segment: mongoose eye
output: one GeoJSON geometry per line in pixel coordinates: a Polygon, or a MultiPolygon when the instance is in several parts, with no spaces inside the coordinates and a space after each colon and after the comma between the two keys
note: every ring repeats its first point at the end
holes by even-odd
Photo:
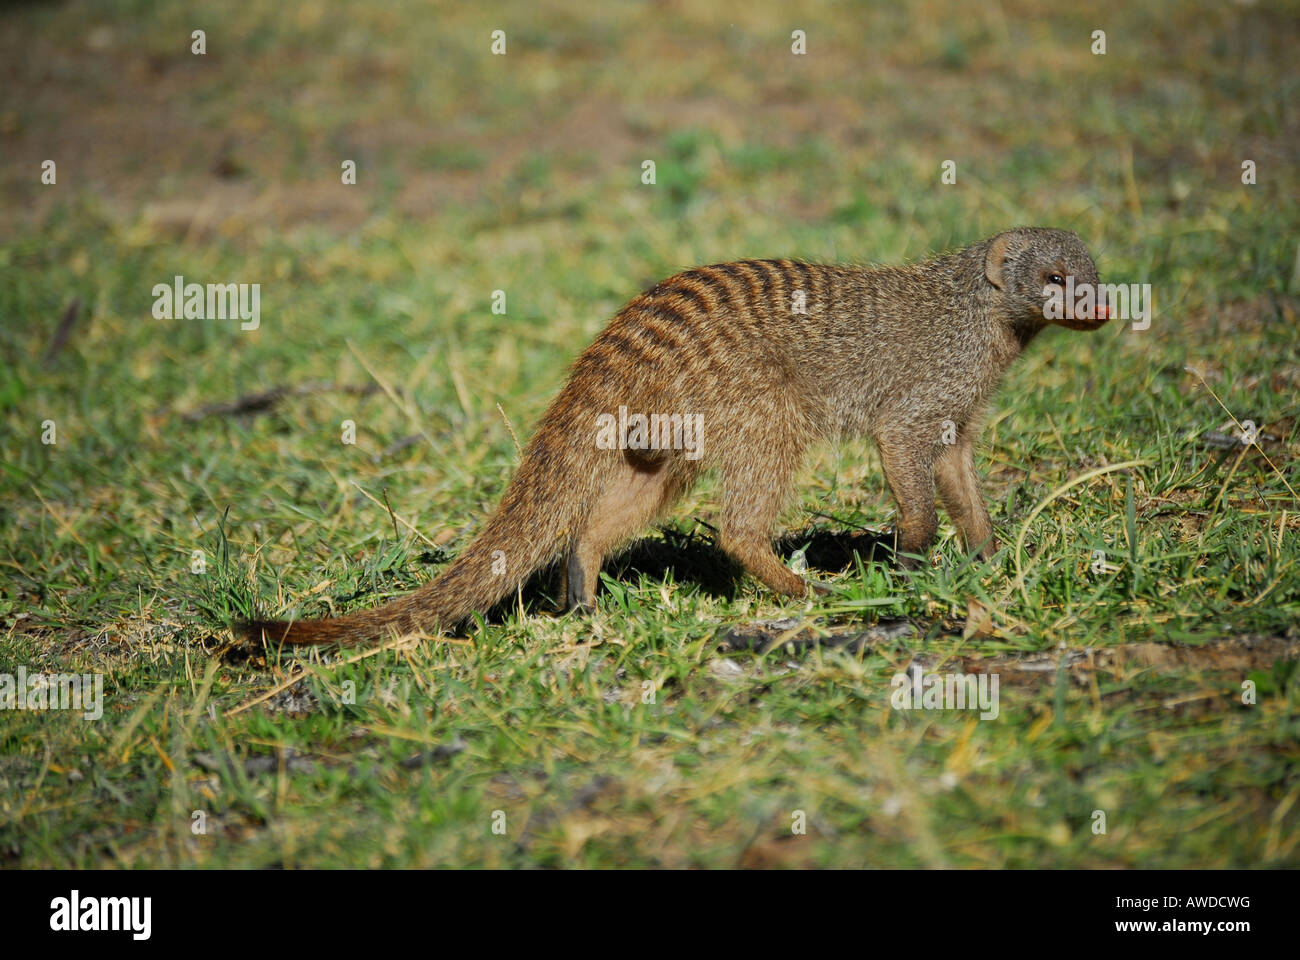
{"type": "Polygon", "coordinates": [[[1058,274],[1054,273],[1048,276],[1048,280],[1049,284],[1060,285],[1064,286],[1064,278],[1058,274]]]}

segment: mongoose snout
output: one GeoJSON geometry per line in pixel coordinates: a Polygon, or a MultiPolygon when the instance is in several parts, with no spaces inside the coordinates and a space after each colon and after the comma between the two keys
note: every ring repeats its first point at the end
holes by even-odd
{"type": "Polygon", "coordinates": [[[775,525],[812,445],[854,435],[870,436],[879,449],[884,478],[896,504],[895,551],[908,566],[922,561],[937,533],[936,498],[954,521],[966,549],[988,559],[997,548],[973,458],[984,410],[1008,367],[1039,332],[1052,323],[1078,330],[1099,328],[1110,316],[1109,305],[1097,295],[1098,268],[1077,234],[1054,228],[1017,228],[924,262],[875,268],[813,264],[795,260],[750,260],[693,268],[662,281],[627,303],[576,360],[566,383],[545,412],[495,513],[453,563],[423,588],[375,609],[319,620],[249,622],[237,626],[245,637],[295,644],[355,643],[395,633],[448,630],[498,603],[540,568],[560,559],[567,605],[583,610],[594,605],[602,560],[672,507],[706,470],[719,474],[721,492],[717,525],[719,546],[746,570],[778,595],[805,596],[810,586],[773,552],[775,525]]]}

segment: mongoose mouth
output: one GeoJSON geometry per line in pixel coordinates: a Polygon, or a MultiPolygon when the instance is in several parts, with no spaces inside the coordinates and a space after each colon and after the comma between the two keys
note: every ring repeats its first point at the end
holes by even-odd
{"type": "Polygon", "coordinates": [[[1065,327],[1077,330],[1095,330],[1104,325],[1111,317],[1110,307],[1104,303],[1094,306],[1091,316],[1080,313],[1060,318],[1056,322],[1065,327]]]}

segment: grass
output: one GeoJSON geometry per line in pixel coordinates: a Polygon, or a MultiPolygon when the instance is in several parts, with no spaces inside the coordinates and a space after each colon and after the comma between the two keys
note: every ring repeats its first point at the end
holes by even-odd
{"type": "MultiPolygon", "coordinates": [[[[1300,863],[1300,692],[1295,681],[1300,611],[1297,265],[1295,3],[1107,5],[1088,15],[1008,2],[866,10],[844,2],[795,16],[774,5],[450,6],[262,3],[195,7],[125,1],[5,7],[0,92],[0,432],[0,670],[101,673],[104,714],[0,710],[0,865],[25,867],[526,866],[1279,867],[1300,863]],[[908,579],[869,558],[826,575],[841,591],[809,604],[780,602],[751,580],[730,578],[709,542],[714,487],[707,483],[609,575],[593,617],[554,616],[545,578],[464,636],[341,651],[236,655],[223,624],[247,610],[317,615],[372,605],[427,580],[467,542],[509,480],[517,455],[499,406],[523,440],[579,349],[634,292],[685,266],[755,255],[889,263],[973,240],[1019,222],[1071,227],[1094,249],[1105,281],[1150,283],[1158,300],[1151,330],[1049,331],[1013,369],[997,399],[979,459],[1003,551],[989,564],[966,562],[945,519],[933,566],[908,579]],[[998,672],[1001,715],[890,709],[891,678],[913,662],[935,672],[998,672]],[[153,320],[151,288],[174,277],[262,284],[260,330],[221,320],[153,320]],[[864,645],[728,650],[728,629],[784,617],[830,638],[908,620],[864,645]],[[185,416],[275,386],[302,387],[261,412],[185,416]],[[1259,447],[1216,447],[1235,419],[1263,427],[1259,447]],[[65,347],[49,354],[59,318],[74,296],[83,306],[65,347]],[[993,612],[991,636],[963,636],[971,599],[993,612]],[[507,56],[487,54],[492,29],[508,31],[507,56]],[[793,28],[808,31],[808,56],[790,56],[793,28]],[[342,160],[357,160],[358,184],[339,184],[342,160]],[[189,34],[202,26],[209,53],[191,56],[189,34]],[[38,182],[46,158],[58,161],[56,187],[38,182]],[[1097,26],[1107,29],[1107,55],[1088,52],[1097,26]],[[957,184],[939,184],[944,159],[957,162],[957,184]],[[1256,160],[1258,183],[1241,183],[1241,160],[1256,160]],[[656,160],[657,184],[641,184],[642,160],[656,160]]],[[[786,548],[842,531],[887,529],[892,510],[871,448],[854,443],[809,462],[786,548]]]]}

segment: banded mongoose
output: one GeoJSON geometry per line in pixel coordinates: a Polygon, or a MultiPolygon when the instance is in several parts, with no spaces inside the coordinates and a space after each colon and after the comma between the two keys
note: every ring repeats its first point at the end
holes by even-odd
{"type": "Polygon", "coordinates": [[[592,608],[602,559],[672,506],[706,469],[720,473],[719,546],[777,595],[803,596],[810,584],[782,563],[773,549],[773,529],[806,454],[814,444],[839,437],[867,434],[879,448],[885,479],[897,506],[894,547],[904,561],[927,551],[937,532],[936,491],[968,549],[988,559],[996,547],[972,456],[983,409],[1007,368],[1039,331],[1052,322],[1075,329],[1096,329],[1110,317],[1107,304],[1087,302],[1083,311],[1045,309],[1072,275],[1075,288],[1098,281],[1095,263],[1076,233],[1057,229],[1019,227],[927,262],[877,268],[817,265],[794,260],[750,260],[689,269],[657,284],[625,305],[573,364],[568,380],[545,413],[495,513],[454,562],[431,582],[380,607],[328,619],[243,622],[242,635],[286,644],[355,643],[397,633],[454,629],[476,611],[485,612],[542,567],[563,556],[564,594],[570,608],[592,608]],[[643,419],[658,413],[659,442],[650,442],[643,419]],[[701,427],[690,439],[682,425],[701,427]]]}

